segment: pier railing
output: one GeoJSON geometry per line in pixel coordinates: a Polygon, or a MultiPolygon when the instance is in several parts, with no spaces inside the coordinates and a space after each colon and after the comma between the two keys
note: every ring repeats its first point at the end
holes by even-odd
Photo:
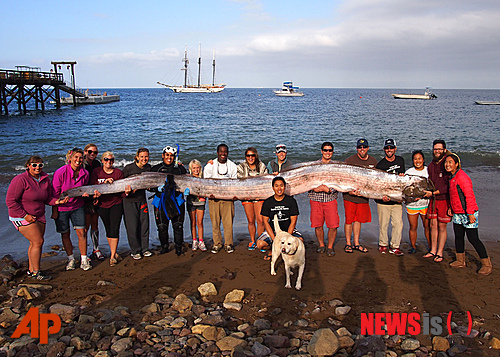
{"type": "Polygon", "coordinates": [[[14,84],[20,81],[22,81],[28,84],[52,84],[53,82],[57,82],[64,83],[63,77],[63,73],[43,72],[26,71],[6,70],[0,69],[0,81],[9,84],[14,84]]]}

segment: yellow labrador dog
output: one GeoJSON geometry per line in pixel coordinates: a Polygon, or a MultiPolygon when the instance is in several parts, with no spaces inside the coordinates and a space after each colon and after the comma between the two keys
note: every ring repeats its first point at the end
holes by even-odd
{"type": "Polygon", "coordinates": [[[276,275],[275,264],[280,255],[280,253],[284,262],[286,275],[286,283],[285,288],[291,288],[290,276],[294,273],[290,269],[298,267],[298,272],[297,281],[295,287],[296,291],[301,289],[301,282],[305,266],[305,247],[302,240],[286,232],[281,230],[278,220],[277,215],[275,215],[273,220],[276,234],[272,247],[271,275],[276,275]]]}

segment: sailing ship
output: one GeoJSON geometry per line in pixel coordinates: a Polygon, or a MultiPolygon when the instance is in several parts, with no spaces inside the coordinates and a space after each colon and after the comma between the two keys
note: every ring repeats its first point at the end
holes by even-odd
{"type": "Polygon", "coordinates": [[[198,69],[198,78],[197,85],[188,84],[188,69],[189,61],[187,55],[187,44],[185,50],[184,57],[182,60],[184,63],[184,67],[180,70],[184,70],[184,84],[175,86],[176,85],[170,85],[159,82],[157,83],[170,89],[176,93],[213,93],[220,92],[225,89],[225,84],[215,84],[215,70],[216,66],[215,61],[215,52],[214,50],[212,65],[213,70],[212,73],[212,84],[201,84],[201,42],[199,46],[198,69]]]}

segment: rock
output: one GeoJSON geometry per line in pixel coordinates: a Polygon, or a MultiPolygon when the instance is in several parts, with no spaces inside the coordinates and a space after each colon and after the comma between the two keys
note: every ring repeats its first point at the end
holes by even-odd
{"type": "Polygon", "coordinates": [[[471,329],[470,334],[467,334],[468,330],[468,327],[466,326],[458,326],[457,328],[457,332],[461,335],[460,336],[467,338],[475,338],[479,335],[479,331],[475,329],[471,329]]]}
{"type": "Polygon", "coordinates": [[[465,352],[467,349],[467,347],[463,345],[454,345],[447,351],[448,355],[453,356],[457,354],[459,354],[465,352]]]}
{"type": "Polygon", "coordinates": [[[155,303],[151,303],[151,304],[144,306],[141,310],[141,312],[145,313],[152,312],[150,313],[158,312],[160,310],[158,305],[155,303]]]}
{"type": "Polygon", "coordinates": [[[227,323],[223,316],[219,315],[210,315],[205,317],[204,317],[201,322],[204,324],[214,326],[218,326],[223,327],[227,325],[227,323]]]}
{"type": "Polygon", "coordinates": [[[365,355],[370,352],[374,353],[376,351],[386,351],[387,347],[381,337],[375,336],[367,336],[369,337],[357,339],[353,347],[354,354],[351,354],[355,357],[360,357],[365,355]]]}
{"type": "Polygon", "coordinates": [[[18,349],[26,346],[31,343],[33,343],[37,340],[33,338],[28,334],[25,335],[20,336],[22,337],[16,339],[10,344],[9,349],[18,349]]]}
{"type": "Polygon", "coordinates": [[[95,357],[110,357],[112,356],[111,352],[107,351],[101,351],[97,352],[94,356],[95,357]]]}
{"type": "Polygon", "coordinates": [[[48,351],[46,357],[58,357],[63,356],[66,350],[66,345],[62,342],[57,342],[52,345],[51,346],[48,351]]]}
{"type": "Polygon", "coordinates": [[[490,341],[490,345],[492,349],[494,349],[499,350],[500,348],[500,339],[499,339],[495,337],[493,337],[490,341]]]}
{"type": "Polygon", "coordinates": [[[180,328],[186,326],[187,322],[187,320],[186,319],[182,317],[179,317],[177,318],[171,322],[170,327],[175,328],[180,328]]]}
{"type": "Polygon", "coordinates": [[[251,350],[254,355],[254,356],[261,357],[271,354],[271,349],[270,349],[267,347],[258,342],[255,342],[251,349],[251,350]]]}
{"type": "Polygon", "coordinates": [[[229,310],[234,310],[239,311],[241,310],[243,305],[241,303],[233,302],[224,302],[223,305],[223,307],[229,310]]]}
{"type": "Polygon", "coordinates": [[[116,284],[114,284],[114,283],[102,280],[101,280],[97,282],[97,286],[116,286],[116,284]]]}
{"type": "Polygon", "coordinates": [[[23,297],[27,300],[32,300],[41,296],[41,293],[37,290],[32,288],[24,287],[20,287],[18,291],[17,292],[17,296],[23,297]]]}
{"type": "Polygon", "coordinates": [[[18,320],[20,316],[20,314],[15,313],[10,309],[12,308],[4,308],[2,312],[0,314],[0,321],[6,322],[9,321],[9,322],[18,320]]]}
{"type": "Polygon", "coordinates": [[[209,326],[210,325],[197,324],[199,325],[195,325],[191,328],[191,332],[194,334],[203,334],[203,333],[209,326]]]}
{"type": "Polygon", "coordinates": [[[130,327],[126,327],[124,328],[123,328],[117,331],[116,334],[121,337],[123,337],[127,336],[130,330],[130,327]]]}
{"type": "Polygon", "coordinates": [[[193,302],[184,294],[180,294],[176,296],[176,297],[173,304],[172,303],[172,308],[182,313],[188,310],[190,310],[193,305],[193,302]]]}
{"type": "Polygon", "coordinates": [[[335,307],[340,306],[345,304],[340,300],[339,299],[335,299],[330,301],[329,302],[329,306],[331,307],[335,307]]]}
{"type": "Polygon", "coordinates": [[[420,343],[418,340],[409,338],[410,339],[405,339],[401,344],[401,348],[406,351],[413,351],[419,348],[420,347],[420,343]]]}
{"type": "Polygon", "coordinates": [[[111,347],[111,351],[117,354],[119,354],[131,348],[132,346],[132,340],[129,338],[122,338],[113,343],[111,347]]]}
{"type": "Polygon", "coordinates": [[[345,348],[352,347],[355,343],[355,341],[349,336],[340,336],[339,338],[339,342],[340,348],[345,348]]]}
{"type": "Polygon", "coordinates": [[[239,345],[237,346],[235,346],[235,347],[231,352],[230,356],[233,357],[247,357],[244,348],[239,345]]]}
{"type": "Polygon", "coordinates": [[[350,337],[352,335],[347,328],[343,327],[342,327],[338,329],[337,328],[336,332],[339,337],[345,336],[349,336],[350,337]]]}
{"type": "Polygon", "coordinates": [[[78,351],[85,349],[85,343],[80,337],[74,336],[76,337],[71,338],[70,342],[70,346],[74,346],[78,351]]]}
{"type": "Polygon", "coordinates": [[[438,351],[447,351],[450,347],[449,341],[445,338],[440,336],[434,336],[432,340],[432,342],[433,350],[438,351]]]}
{"type": "Polygon", "coordinates": [[[351,307],[349,306],[344,306],[340,307],[336,307],[335,310],[335,314],[338,315],[345,315],[349,313],[351,309],[351,307]]]}
{"type": "Polygon", "coordinates": [[[203,331],[202,335],[206,340],[213,341],[218,341],[227,336],[224,329],[220,327],[213,326],[209,326],[203,331]]]}
{"type": "Polygon", "coordinates": [[[228,293],[225,297],[224,303],[240,303],[243,299],[245,294],[243,290],[235,289],[234,290],[228,293]]]}
{"type": "Polygon", "coordinates": [[[253,325],[259,330],[266,330],[271,328],[271,323],[269,320],[263,319],[258,319],[256,320],[255,320],[253,325]]]}
{"type": "Polygon", "coordinates": [[[115,334],[117,330],[116,325],[113,321],[112,323],[106,324],[95,324],[93,328],[94,332],[98,332],[100,336],[111,336],[115,334]]]}
{"type": "Polygon", "coordinates": [[[290,341],[288,337],[287,336],[275,335],[268,335],[264,337],[264,344],[269,347],[276,348],[286,348],[290,346],[290,341]]]}
{"type": "Polygon", "coordinates": [[[216,342],[217,347],[222,351],[229,351],[233,350],[236,346],[245,346],[246,344],[245,340],[239,339],[231,336],[227,336],[216,342]]]}
{"type": "Polygon", "coordinates": [[[220,277],[223,279],[233,280],[236,276],[236,272],[226,272],[225,274],[220,277]]]}
{"type": "Polygon", "coordinates": [[[336,335],[331,329],[327,328],[323,328],[315,331],[311,339],[307,348],[308,353],[314,356],[319,356],[332,355],[336,353],[339,348],[339,341],[336,335]]]}
{"type": "Polygon", "coordinates": [[[309,324],[310,323],[306,320],[304,319],[300,319],[298,320],[294,323],[296,326],[303,327],[307,327],[309,324]]]}
{"type": "Polygon", "coordinates": [[[67,323],[73,322],[73,321],[78,315],[79,311],[77,307],[67,305],[59,304],[58,303],[53,305],[49,308],[50,313],[54,313],[58,315],[61,319],[63,321],[67,323]]]}
{"type": "Polygon", "coordinates": [[[208,282],[203,284],[198,287],[198,290],[201,296],[201,297],[214,296],[218,294],[214,284],[210,282],[208,282]]]}
{"type": "Polygon", "coordinates": [[[416,357],[416,354],[414,353],[408,353],[401,355],[401,357],[416,357]]]}

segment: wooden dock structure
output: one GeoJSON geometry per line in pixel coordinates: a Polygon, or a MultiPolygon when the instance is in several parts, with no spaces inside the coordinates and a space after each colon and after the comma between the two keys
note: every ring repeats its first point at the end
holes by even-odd
{"type": "MultiPolygon", "coordinates": [[[[85,97],[85,93],[79,90],[75,87],[74,72],[74,67],[76,61],[54,61],[50,63],[55,67],[49,72],[42,72],[39,67],[20,66],[16,66],[16,70],[6,70],[0,69],[0,114],[9,114],[9,105],[16,99],[18,111],[26,115],[28,103],[34,101],[35,109],[45,110],[45,103],[51,99],[55,102],[56,108],[60,108],[61,104],[60,90],[72,95],[74,97],[85,97]],[[65,83],[62,73],[58,73],[58,69],[61,69],[61,65],[66,65],[71,68],[72,80],[70,86],[65,83]]],[[[73,104],[76,106],[76,99],[73,104]]]]}

